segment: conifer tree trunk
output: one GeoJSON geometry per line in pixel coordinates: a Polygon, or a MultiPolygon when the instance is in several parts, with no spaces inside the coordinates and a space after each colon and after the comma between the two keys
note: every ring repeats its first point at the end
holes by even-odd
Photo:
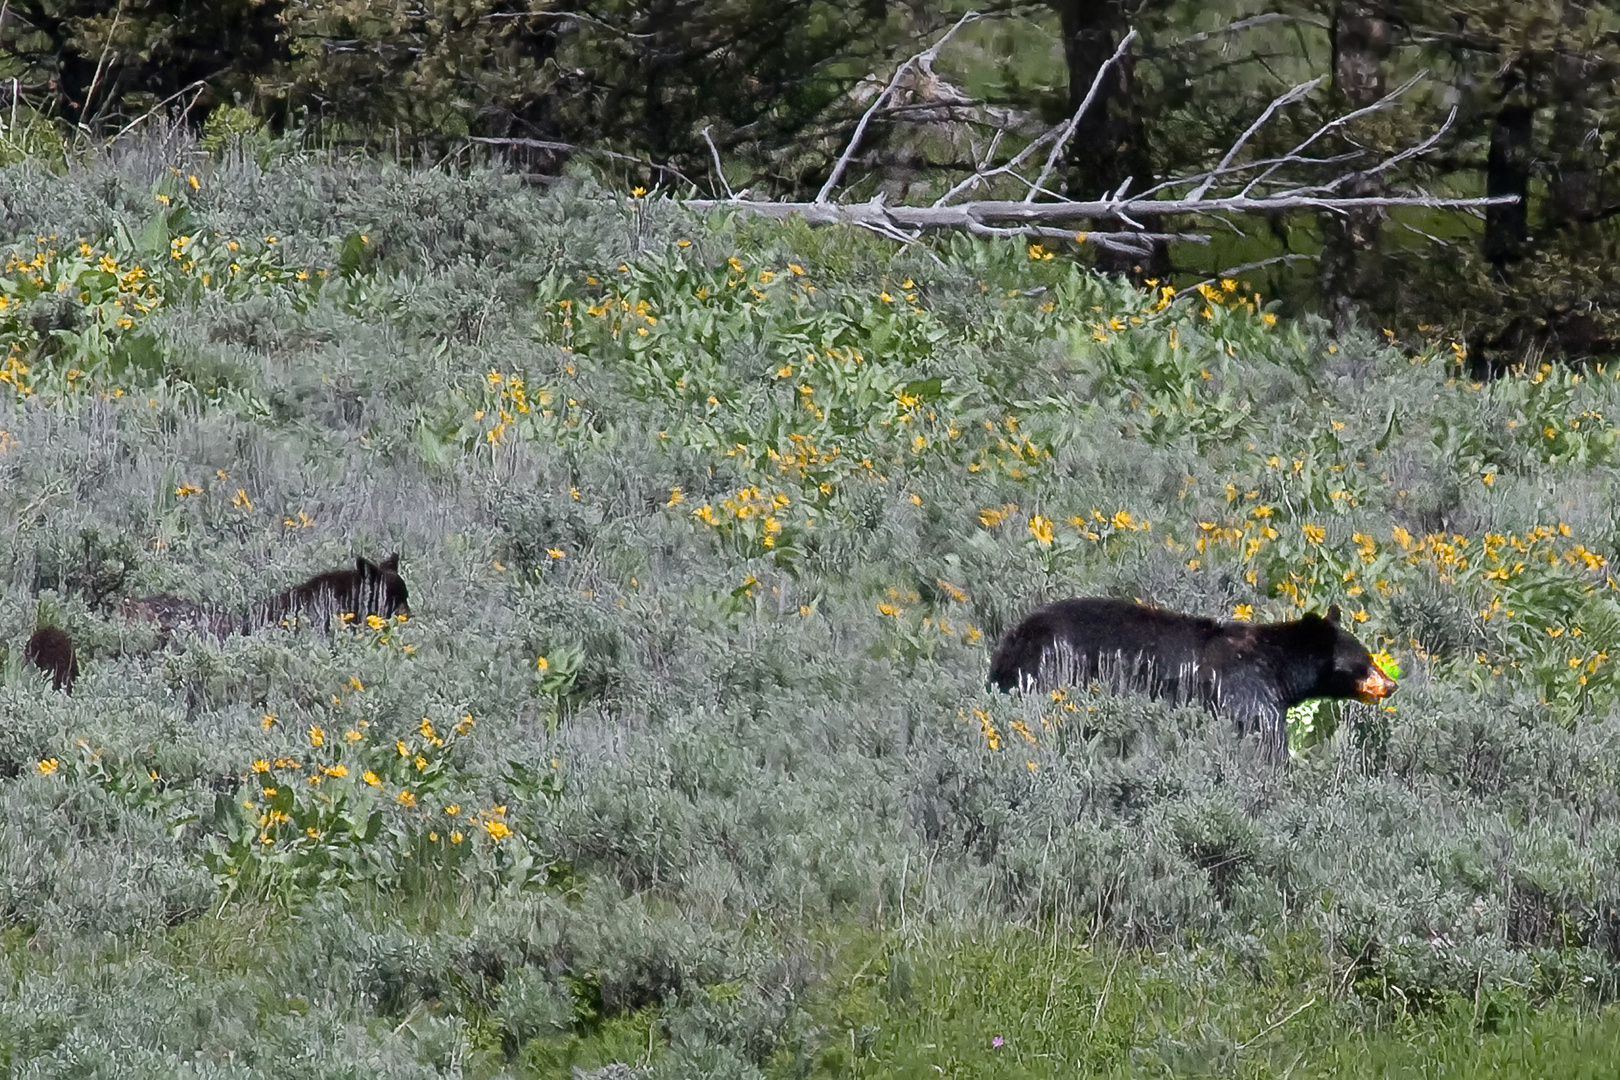
{"type": "MultiPolygon", "coordinates": [[[[1068,148],[1066,163],[1066,194],[1076,198],[1095,198],[1114,191],[1130,177],[1132,190],[1141,191],[1156,182],[1145,131],[1135,111],[1133,98],[1134,58],[1128,53],[1109,71],[1094,100],[1076,128],[1068,148]]],[[[1087,94],[1103,64],[1108,61],[1129,29],[1136,10],[1121,0],[1049,0],[1059,16],[1068,76],[1068,108],[1071,115],[1087,94]]],[[[1163,242],[1145,244],[1138,252],[1100,250],[1098,268],[1142,278],[1165,278],[1170,272],[1168,248],[1163,242]]],[[[1147,231],[1161,231],[1160,221],[1142,220],[1147,231]]]]}
{"type": "Polygon", "coordinates": [[[1523,255],[1527,234],[1527,202],[1531,172],[1533,107],[1519,95],[1517,88],[1510,85],[1493,121],[1487,164],[1486,189],[1489,196],[1518,195],[1518,202],[1487,207],[1483,251],[1488,261],[1499,271],[1523,255]]]}
{"type": "MultiPolygon", "coordinates": [[[[1324,302],[1336,334],[1348,330],[1357,307],[1372,299],[1378,283],[1376,248],[1384,214],[1372,209],[1322,218],[1323,247],[1319,269],[1324,302]]],[[[1338,0],[1331,26],[1333,53],[1333,86],[1348,108],[1360,108],[1375,102],[1386,92],[1386,63],[1394,38],[1394,25],[1382,16],[1380,5],[1359,0],[1338,0]]],[[[1345,197],[1377,196],[1384,187],[1376,178],[1366,178],[1344,188],[1345,197]]]]}

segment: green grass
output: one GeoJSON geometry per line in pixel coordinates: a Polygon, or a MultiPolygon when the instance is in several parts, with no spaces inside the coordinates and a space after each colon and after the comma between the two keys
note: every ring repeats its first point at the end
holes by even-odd
{"type": "Polygon", "coordinates": [[[1610,1075],[1605,1051],[1620,1022],[1612,1009],[1594,1013],[1561,1006],[1532,1010],[1522,996],[1508,995],[1476,1003],[1460,997],[1419,1018],[1383,1015],[1333,992],[1322,955],[1306,941],[1287,941],[1242,963],[1208,954],[1092,951],[1082,940],[1004,929],[970,937],[926,935],[867,957],[864,966],[845,980],[830,1012],[850,1043],[831,1040],[819,1064],[825,1075],[1038,1077],[1067,1071],[1089,1076],[1141,1075],[1338,1076],[1610,1075]]]}
{"type": "Polygon", "coordinates": [[[0,198],[18,210],[0,317],[0,716],[0,1059],[17,1075],[557,1076],[624,1063],[658,1076],[1045,1075],[1434,1075],[1480,1069],[1602,1075],[1620,974],[1615,634],[1614,374],[1530,368],[1484,387],[1461,380],[1451,342],[1328,337],[1238,281],[1173,303],[1022,246],[943,239],[927,252],[838,232],[715,217],[574,185],[546,195],[494,174],[405,173],[360,163],[176,159],[139,151],[61,175],[25,162],[0,171],[0,198]],[[1319,709],[1283,769],[1203,712],[1088,691],[1027,702],[985,691],[986,648],[1040,601],[1076,593],[1130,596],[1209,616],[1281,619],[1334,604],[1405,672],[1392,709],[1319,709]],[[398,550],[414,617],[325,636],[276,631],[163,651],[117,613],[121,599],[165,590],[236,609],[329,567],[398,550]],[[84,671],[70,699],[21,667],[20,644],[41,619],[70,630],[84,671]]]}

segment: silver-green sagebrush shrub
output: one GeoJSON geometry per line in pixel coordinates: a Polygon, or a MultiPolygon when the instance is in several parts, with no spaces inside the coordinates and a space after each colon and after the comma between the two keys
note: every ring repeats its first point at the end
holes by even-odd
{"type": "Polygon", "coordinates": [[[0,998],[0,1052],[35,1069],[333,1073],[359,1060],[383,1074],[604,1067],[767,1076],[869,1061],[967,978],[1001,989],[950,1015],[974,1031],[1025,1005],[1036,961],[994,959],[1027,933],[1078,983],[1029,1007],[1049,1032],[1088,1031],[1090,1063],[1237,1061],[1357,1018],[1506,1016],[1509,1001],[1601,1002],[1615,995],[1615,676],[1614,373],[1526,369],[1483,387],[1461,380],[1449,342],[1325,339],[1312,323],[1279,320],[1242,280],[1212,282],[1180,299],[1103,278],[1027,246],[952,239],[925,255],[806,226],[693,218],[657,199],[605,201],[585,187],[540,194],[507,177],[230,158],[179,172],[154,149],[62,176],[0,169],[20,235],[0,284],[7,379],[0,411],[0,625],[8,655],[0,701],[0,894],[10,968],[0,998]],[[985,652],[1038,604],[1073,594],[1130,597],[1212,617],[1272,621],[1338,602],[1356,636],[1405,671],[1392,709],[1307,707],[1294,723],[1296,759],[1276,769],[1208,714],[1077,687],[1037,698],[987,692],[985,652]],[[400,550],[413,618],[321,636],[279,629],[167,649],[114,614],[121,598],[163,592],[235,609],[366,551],[400,550]],[[70,701],[10,664],[40,617],[73,633],[83,671],[70,701]],[[1261,1003],[1253,1026],[1193,1031],[1140,1004],[1187,986],[1261,1003]],[[1325,1007],[1241,1048],[1312,995],[1325,1007]]]}

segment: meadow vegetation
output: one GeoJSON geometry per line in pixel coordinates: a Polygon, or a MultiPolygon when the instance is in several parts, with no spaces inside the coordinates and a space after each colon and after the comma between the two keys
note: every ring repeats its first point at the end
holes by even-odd
{"type": "Polygon", "coordinates": [[[0,280],[0,861],[0,1060],[14,1076],[617,1076],[1476,1075],[1600,1075],[1620,1030],[1620,596],[1612,569],[1620,372],[1532,366],[1485,385],[1467,381],[1462,345],[1285,320],[1244,280],[1140,289],[1025,245],[960,239],[902,249],[876,237],[717,217],[575,181],[545,193],[494,172],[408,171],[357,162],[199,155],[159,142],[63,170],[26,160],[0,170],[7,245],[0,280]],[[1202,711],[1082,690],[1027,700],[986,692],[986,650],[1036,603],[1074,593],[1128,596],[1215,617],[1274,620],[1339,603],[1353,632],[1405,671],[1389,707],[1322,707],[1296,720],[1293,761],[1278,769],[1202,711]],[[412,617],[356,621],[330,635],[276,630],[165,649],[116,613],[121,598],[167,591],[235,610],[319,571],[399,550],[412,617]],[[83,672],[70,698],[22,666],[20,645],[40,620],[72,633],[83,672]]]}

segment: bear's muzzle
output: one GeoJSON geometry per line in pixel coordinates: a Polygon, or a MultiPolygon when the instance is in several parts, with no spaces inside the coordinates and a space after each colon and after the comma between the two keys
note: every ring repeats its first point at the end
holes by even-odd
{"type": "Polygon", "coordinates": [[[1396,681],[1385,674],[1375,666],[1367,676],[1356,684],[1357,700],[1370,704],[1375,703],[1387,697],[1395,691],[1398,685],[1396,681]]]}

